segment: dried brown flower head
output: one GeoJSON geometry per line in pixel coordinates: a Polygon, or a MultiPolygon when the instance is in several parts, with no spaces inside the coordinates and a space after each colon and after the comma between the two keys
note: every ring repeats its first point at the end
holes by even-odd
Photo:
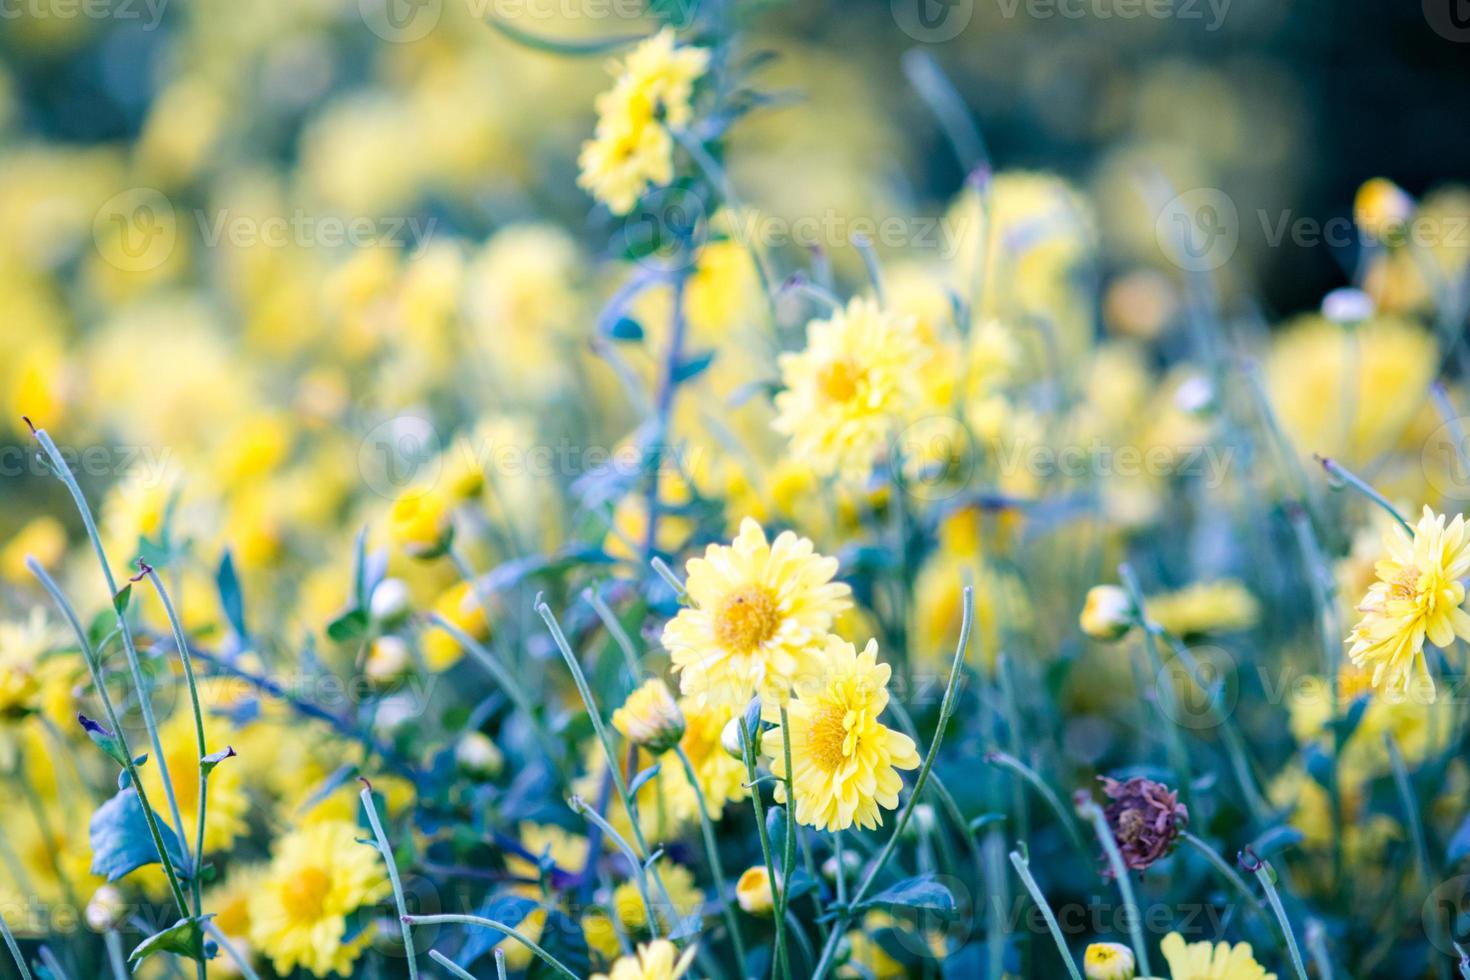
{"type": "Polygon", "coordinates": [[[1160,783],[1141,777],[1135,777],[1122,782],[1106,777],[1100,777],[1104,792],[1111,801],[1104,807],[1104,814],[1127,868],[1142,871],[1171,852],[1189,821],[1188,809],[1177,800],[1177,792],[1160,783]]]}

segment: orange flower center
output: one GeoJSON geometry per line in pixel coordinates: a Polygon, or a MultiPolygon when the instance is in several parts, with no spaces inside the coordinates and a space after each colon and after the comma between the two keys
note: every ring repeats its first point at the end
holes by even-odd
{"type": "Polygon", "coordinates": [[[282,902],[290,916],[297,921],[310,921],[321,918],[325,901],[331,885],[331,879],[326,872],[316,866],[308,866],[286,881],[281,893],[282,902]]]}
{"type": "Polygon", "coordinates": [[[714,616],[714,631],[721,644],[730,652],[743,654],[752,651],[774,636],[780,624],[780,615],[774,600],[766,590],[758,586],[749,586],[732,593],[723,600],[714,616]]]}
{"type": "Polygon", "coordinates": [[[837,770],[857,750],[856,713],[837,703],[827,703],[817,710],[812,717],[809,747],[812,759],[823,770],[829,772],[837,770]]]}
{"type": "Polygon", "coordinates": [[[828,400],[841,403],[849,401],[857,394],[860,372],[850,360],[842,359],[829,362],[820,369],[817,377],[818,385],[822,393],[828,400]]]}

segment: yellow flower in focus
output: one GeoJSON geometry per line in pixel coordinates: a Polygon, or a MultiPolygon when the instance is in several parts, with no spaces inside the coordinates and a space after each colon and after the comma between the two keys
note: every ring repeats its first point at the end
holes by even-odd
{"type": "Polygon", "coordinates": [[[585,143],[579,156],[579,184],[616,214],[627,214],[649,186],[663,186],[673,180],[673,140],[669,128],[678,129],[689,123],[694,83],[706,72],[710,52],[699,47],[678,47],[672,29],[666,28],[634,49],[620,66],[615,62],[610,68],[618,77],[613,87],[595,100],[598,117],[594,137],[585,143]]]}
{"type": "Polygon", "coordinates": [[[1147,615],[1170,633],[1181,637],[1205,633],[1235,631],[1252,628],[1259,620],[1259,603],[1243,584],[1232,579],[1194,583],[1176,591],[1146,598],[1147,615]]]}
{"type": "Polygon", "coordinates": [[[427,559],[439,556],[446,546],[451,528],[448,503],[439,493],[427,489],[417,488],[404,493],[394,501],[389,514],[389,531],[393,544],[411,557],[427,559]]]}
{"type": "Polygon", "coordinates": [[[687,971],[695,955],[696,947],[692,945],[680,955],[676,946],[668,940],[659,939],[647,944],[639,945],[635,954],[619,958],[611,967],[610,974],[594,974],[592,980],[679,980],[687,971]]]}
{"type": "Polygon", "coordinates": [[[1426,505],[1412,536],[1395,524],[1384,537],[1384,545],[1389,557],[1376,565],[1377,581],[1370,588],[1357,608],[1364,614],[1348,635],[1349,654],[1355,666],[1371,668],[1373,688],[1408,691],[1416,680],[1434,690],[1423,654],[1425,639],[1441,648],[1450,646],[1457,637],[1470,640],[1470,616],[1462,607],[1466,595],[1462,580],[1470,570],[1470,539],[1463,516],[1458,514],[1446,527],[1444,515],[1437,515],[1426,505]]]}
{"type": "Polygon", "coordinates": [[[739,905],[746,912],[753,915],[767,915],[771,913],[775,903],[769,870],[765,865],[757,865],[746,869],[737,880],[735,891],[739,905]]]}
{"type": "Polygon", "coordinates": [[[248,902],[251,945],[272,960],[276,972],[286,975],[299,966],[322,978],[333,972],[348,976],[355,961],[373,938],[371,925],[349,940],[346,936],[349,917],[361,907],[376,902],[389,893],[390,887],[379,853],[372,847],[358,842],[359,830],[346,820],[314,824],[279,839],[265,878],[248,902]]]}
{"type": "MultiPolygon", "coordinates": [[[[488,640],[491,634],[490,625],[480,600],[468,582],[460,582],[451,586],[436,599],[432,611],[479,643],[488,640]]],[[[433,671],[447,670],[461,659],[465,652],[460,640],[443,627],[432,625],[422,633],[421,645],[425,664],[433,671]]]]}
{"type": "Polygon", "coordinates": [[[614,727],[631,741],[657,755],[667,751],[679,742],[685,732],[685,721],[667,686],[662,680],[655,678],[645,682],[632,692],[621,706],[613,713],[611,721],[614,727]]]}
{"type": "Polygon", "coordinates": [[[1251,944],[1242,942],[1232,946],[1227,943],[1212,944],[1208,942],[1186,944],[1179,933],[1173,932],[1165,937],[1160,948],[1169,966],[1173,980],[1275,980],[1276,975],[1265,971],[1253,958],[1251,944]]]}
{"type": "Polygon", "coordinates": [[[1136,972],[1135,958],[1128,947],[1115,943],[1092,943],[1086,948],[1084,956],[1084,974],[1087,980],[1133,980],[1136,972]]]}
{"type": "Polygon", "coordinates": [[[923,395],[919,381],[923,352],[914,329],[914,318],[899,318],[884,312],[873,301],[855,297],[844,310],[835,311],[830,319],[812,321],[807,328],[807,349],[782,355],[779,360],[784,390],[777,394],[774,430],[791,438],[790,452],[824,475],[838,475],[851,482],[865,479],[890,442],[922,403],[923,395]]]}
{"type": "Polygon", "coordinates": [[[0,552],[0,576],[14,585],[32,581],[32,576],[25,563],[26,557],[33,557],[46,570],[53,571],[58,567],[64,555],[66,543],[65,530],[59,521],[47,514],[32,520],[20,528],[0,552]]]}
{"type": "MultiPolygon", "coordinates": [[[[920,762],[914,743],[907,735],[888,729],[877,720],[888,703],[887,687],[892,668],[877,662],[877,642],[871,639],[861,654],[849,643],[836,636],[828,636],[823,656],[824,672],[809,691],[806,687],[787,707],[796,821],[822,830],[846,830],[855,824],[869,830],[882,824],[881,808],[895,809],[903,782],[897,770],[917,768],[920,762]]],[[[784,781],[786,773],[782,730],[778,727],[764,735],[763,749],[770,757],[771,771],[784,781]]],[[[774,792],[778,802],[786,802],[784,783],[778,783],[774,792]]]]}
{"type": "Polygon", "coordinates": [[[686,588],[691,603],[663,628],[662,641],[680,678],[681,692],[700,706],[721,705],[740,710],[757,691],[773,707],[785,699],[797,678],[821,671],[820,644],[835,615],[847,607],[850,590],[845,584],[831,582],[839,569],[836,559],[816,554],[812,542],[786,530],[769,543],[760,525],[747,517],[730,546],[710,545],[703,556],[688,561],[686,588]]]}

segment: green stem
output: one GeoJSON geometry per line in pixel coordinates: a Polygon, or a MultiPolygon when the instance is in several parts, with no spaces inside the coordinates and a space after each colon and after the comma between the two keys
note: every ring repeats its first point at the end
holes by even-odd
{"type": "Polygon", "coordinates": [[[584,597],[597,614],[623,654],[631,677],[636,684],[641,672],[639,659],[631,639],[619,620],[597,590],[589,587],[583,591],[584,597]]]}
{"type": "Polygon", "coordinates": [[[181,849],[187,849],[185,831],[169,773],[152,707],[150,690],[145,681],[129,623],[123,608],[116,601],[118,589],[91,510],[69,467],[45,429],[34,429],[34,434],[47,454],[53,470],[66,486],[75,503],[101,569],[108,592],[109,605],[113,610],[120,632],[133,683],[137,691],[142,715],[148,734],[181,849]]]}
{"type": "Polygon", "coordinates": [[[115,734],[130,784],[137,793],[148,829],[181,917],[189,917],[188,902],[163,839],[157,815],[148,799],[124,731],[101,672],[101,666],[74,609],[47,572],[32,558],[27,558],[26,565],[49,594],[71,626],[112,730],[115,734]]]}
{"type": "Polygon", "coordinates": [[[1054,792],[1035,771],[1015,757],[1000,751],[991,751],[986,754],[985,761],[1009,770],[1020,776],[1031,785],[1047,804],[1062,824],[1076,850],[1090,863],[1093,855],[1086,848],[1074,815],[1065,808],[1054,792]]]}
{"type": "MultiPolygon", "coordinates": [[[[1409,829],[1415,853],[1418,876],[1427,890],[1433,885],[1431,861],[1413,788],[1403,757],[1391,733],[1385,733],[1383,739],[1390,761],[1396,788],[1404,810],[1405,822],[1409,829]]],[[[1437,975],[1443,980],[1446,976],[1444,958],[1436,954],[1434,958],[1437,975]]],[[[1437,933],[1438,926],[1436,921],[1430,928],[1437,933]]]]}
{"type": "Polygon", "coordinates": [[[1291,925],[1274,884],[1275,871],[1266,859],[1256,857],[1248,848],[1246,855],[1253,861],[1253,866],[1248,864],[1247,869],[1252,871],[1265,892],[1269,903],[1287,942],[1288,951],[1299,980],[1307,980],[1307,973],[1291,925]]]}
{"type": "MultiPolygon", "coordinates": [[[[778,877],[770,841],[756,768],[756,753],[754,737],[745,719],[742,715],[738,722],[752,805],[757,826],[758,836],[773,898],[773,905],[779,905],[781,891],[786,883],[778,877]]],[[[775,921],[776,961],[772,964],[773,976],[784,975],[793,980],[789,967],[789,954],[785,939],[784,918],[778,916],[775,921]]]]}
{"type": "Polygon", "coordinates": [[[1355,490],[1377,505],[1394,518],[1412,538],[1415,530],[1387,499],[1365,481],[1331,458],[1316,455],[1315,457],[1329,475],[1355,490]]]}
{"type": "MultiPolygon", "coordinates": [[[[120,936],[115,929],[107,929],[104,938],[108,958],[114,980],[129,980],[130,975],[127,969],[120,936]]],[[[246,976],[247,980],[259,980],[252,974],[247,974],[242,971],[242,975],[246,976]]]]}
{"type": "Polygon", "coordinates": [[[747,954],[742,934],[732,904],[732,896],[729,890],[714,834],[713,819],[691,761],[682,745],[676,745],[674,751],[682,764],[689,783],[694,791],[700,815],[702,833],[707,857],[721,902],[722,914],[733,941],[740,964],[740,976],[745,977],[747,954]]]}
{"type": "MultiPolygon", "coordinates": [[[[1180,736],[1178,721],[1180,717],[1172,675],[1166,675],[1156,632],[1145,624],[1144,633],[1145,647],[1153,670],[1154,688],[1161,713],[1165,716],[1162,720],[1165,734],[1165,746],[1182,795],[1189,810],[1198,813],[1193,794],[1192,776],[1187,751],[1180,736]]],[[[1119,566],[1119,576],[1142,622],[1148,624],[1144,594],[1130,565],[1124,563],[1119,566]]]]}
{"type": "Polygon", "coordinates": [[[1067,967],[1072,980],[1082,980],[1054,914],[1044,894],[1030,872],[1028,861],[1018,850],[1012,850],[1009,855],[1010,861],[1035,903],[1041,911],[1060,955],[1067,967]]]}
{"type": "Polygon", "coordinates": [[[531,939],[516,929],[490,919],[470,915],[454,914],[440,914],[423,916],[408,915],[402,916],[404,923],[410,927],[420,925],[451,924],[468,925],[490,929],[510,938],[517,940],[558,974],[572,980],[580,980],[575,973],[559,960],[531,939]]]}
{"type": "Polygon", "coordinates": [[[205,930],[209,935],[220,947],[240,971],[245,980],[261,980],[251,965],[250,960],[223,932],[212,918],[205,920],[204,925],[205,930]]]}
{"type": "Polygon", "coordinates": [[[436,950],[430,950],[428,956],[451,974],[461,980],[477,980],[469,972],[460,967],[447,957],[436,950]]]}
{"type": "Polygon", "coordinates": [[[410,980],[417,980],[418,975],[415,951],[408,919],[406,902],[392,848],[385,833],[372,796],[371,785],[364,780],[365,785],[360,794],[361,801],[375,836],[377,847],[385,862],[399,915],[410,980]]]}
{"type": "Polygon", "coordinates": [[[968,585],[963,588],[962,620],[960,634],[941,705],[935,735],[921,766],[910,796],[883,848],[871,864],[847,909],[842,912],[824,947],[821,957],[813,974],[813,980],[821,980],[831,968],[841,938],[852,917],[852,908],[859,905],[891,856],[911,817],[915,806],[921,796],[940,749],[948,723],[954,711],[957,691],[973,624],[973,587],[968,585]]]}
{"type": "Polygon", "coordinates": [[[796,832],[794,816],[795,798],[794,800],[793,767],[788,712],[787,707],[784,703],[779,706],[779,715],[782,737],[785,772],[783,781],[785,785],[785,833],[783,842],[782,873],[783,886],[780,893],[780,906],[779,913],[784,920],[789,907],[790,896],[786,883],[790,882],[795,860],[795,846],[796,832]]]}
{"type": "Polygon", "coordinates": [[[1079,805],[1079,811],[1092,823],[1124,902],[1124,912],[1130,935],[1130,940],[1141,976],[1153,976],[1141,930],[1141,909],[1135,900],[1128,872],[1103,810],[1089,798],[1079,805]]]}
{"type": "MultiPolygon", "coordinates": [[[[599,814],[580,797],[574,795],[568,803],[571,809],[591,822],[622,851],[634,869],[636,886],[643,902],[651,935],[657,939],[660,933],[660,924],[655,905],[650,896],[643,857],[637,853],[625,838],[620,834],[599,814]]],[[[676,911],[671,907],[669,911],[671,925],[676,911]]]]}
{"type": "Polygon", "coordinates": [[[2,913],[0,915],[0,932],[19,970],[22,980],[33,980],[32,975],[17,942],[2,913]]]}

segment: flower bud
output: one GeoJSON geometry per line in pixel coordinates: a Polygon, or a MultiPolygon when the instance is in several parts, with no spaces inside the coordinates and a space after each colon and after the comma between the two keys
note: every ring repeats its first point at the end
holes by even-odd
{"type": "Polygon", "coordinates": [[[721,746],[727,754],[738,761],[745,761],[741,729],[742,719],[753,743],[754,752],[758,757],[761,751],[762,735],[760,724],[760,698],[753,698],[749,703],[743,715],[732,718],[723,728],[721,734],[721,746]]]}
{"type": "Polygon", "coordinates": [[[1113,641],[1121,638],[1133,627],[1136,618],[1133,604],[1129,596],[1121,587],[1113,585],[1098,585],[1089,590],[1079,621],[1083,632],[1094,639],[1113,641]]]}
{"type": "Polygon", "coordinates": [[[115,928],[126,919],[128,908],[122,893],[118,888],[112,885],[102,885],[94,893],[85,910],[85,918],[88,925],[92,930],[101,933],[115,928]]]}
{"type": "Polygon", "coordinates": [[[736,891],[738,903],[745,912],[755,915],[769,915],[774,907],[774,898],[769,871],[764,865],[757,865],[746,869],[737,880],[736,891]]]}
{"type": "Polygon", "coordinates": [[[1364,182],[1355,195],[1353,208],[1355,220],[1364,235],[1381,242],[1394,242],[1402,238],[1404,226],[1413,214],[1415,203],[1412,197],[1392,181],[1378,176],[1364,182]]]}
{"type": "Polygon", "coordinates": [[[1087,980],[1134,980],[1136,969],[1135,959],[1130,949],[1124,945],[1113,943],[1093,943],[1088,946],[1084,955],[1084,973],[1087,980]]]}
{"type": "Polygon", "coordinates": [[[414,489],[399,497],[392,505],[389,517],[390,539],[410,557],[429,559],[442,555],[449,543],[451,527],[446,503],[439,494],[422,489],[414,489]]]}
{"type": "Polygon", "coordinates": [[[408,587],[400,578],[385,578],[376,585],[369,600],[370,612],[373,618],[380,621],[389,621],[399,618],[408,611],[410,598],[408,587]]]}
{"type": "Polygon", "coordinates": [[[503,767],[503,756],[499,749],[489,737],[478,731],[471,731],[461,736],[455,744],[455,761],[460,770],[471,776],[483,778],[495,777],[503,767]]]}
{"type": "Polygon", "coordinates": [[[685,722],[682,712],[662,680],[656,678],[645,682],[630,694],[622,706],[613,713],[612,724],[622,734],[636,744],[657,755],[668,751],[678,744],[685,731],[685,722]]]}
{"type": "MultiPolygon", "coordinates": [[[[862,859],[856,854],[850,851],[843,851],[842,856],[842,866],[845,873],[844,877],[848,879],[862,867],[862,859]]],[[[837,855],[833,854],[824,861],[821,868],[822,875],[828,880],[835,882],[838,875],[838,862],[837,855]]]]}
{"type": "Polygon", "coordinates": [[[376,686],[387,686],[403,676],[411,668],[412,658],[407,642],[399,636],[385,635],[374,640],[370,646],[364,669],[367,679],[376,686]]]}

